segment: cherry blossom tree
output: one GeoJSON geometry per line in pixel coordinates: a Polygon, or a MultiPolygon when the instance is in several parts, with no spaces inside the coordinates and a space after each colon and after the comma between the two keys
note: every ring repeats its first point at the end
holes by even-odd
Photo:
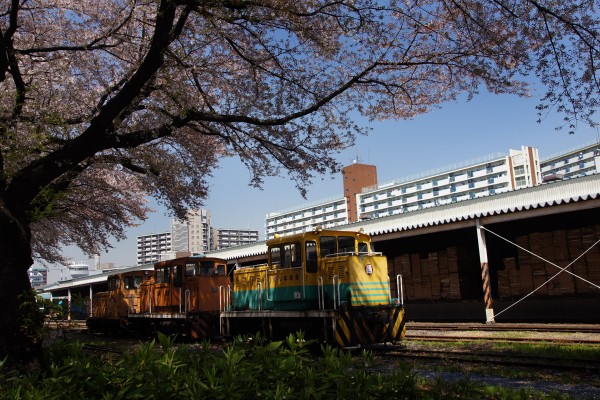
{"type": "Polygon", "coordinates": [[[145,196],[153,196],[182,218],[187,208],[200,206],[208,191],[207,179],[221,157],[236,156],[251,170],[251,185],[260,187],[265,176],[288,173],[303,194],[313,177],[338,170],[335,155],[365,131],[351,119],[357,113],[372,119],[409,118],[426,112],[464,93],[473,98],[480,90],[524,96],[529,94],[528,82],[538,81],[545,88],[539,106],[539,116],[560,111],[569,130],[581,123],[593,124],[598,98],[598,20],[594,2],[543,0],[128,0],[4,0],[0,5],[0,307],[0,358],[9,354],[14,361],[35,355],[35,347],[22,330],[19,296],[29,288],[27,272],[35,257],[56,261],[63,244],[76,244],[91,254],[107,246],[110,236],[123,237],[124,228],[146,217],[145,196]]]}

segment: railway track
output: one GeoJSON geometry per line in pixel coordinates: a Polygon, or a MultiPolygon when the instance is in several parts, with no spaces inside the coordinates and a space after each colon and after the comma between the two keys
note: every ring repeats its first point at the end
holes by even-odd
{"type": "Polygon", "coordinates": [[[491,365],[495,366],[516,367],[523,368],[567,371],[576,371],[594,374],[600,374],[600,361],[585,359],[562,358],[508,353],[472,351],[464,351],[422,348],[404,348],[386,351],[376,350],[379,355],[386,358],[397,358],[428,361],[433,361],[437,363],[491,365]]]}
{"type": "Polygon", "coordinates": [[[561,324],[521,323],[493,323],[489,324],[481,323],[455,323],[433,322],[408,322],[406,325],[408,330],[447,331],[478,331],[491,332],[514,331],[541,332],[581,333],[600,334],[600,324],[561,324]]]}
{"type": "Polygon", "coordinates": [[[532,343],[572,344],[585,344],[600,345],[600,339],[561,338],[539,337],[507,337],[479,336],[441,335],[423,335],[407,333],[404,340],[425,341],[464,342],[473,341],[486,341],[509,342],[532,343]]]}

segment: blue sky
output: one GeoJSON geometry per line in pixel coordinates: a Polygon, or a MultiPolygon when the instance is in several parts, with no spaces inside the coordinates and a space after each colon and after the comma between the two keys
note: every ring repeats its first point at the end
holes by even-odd
{"type": "MultiPolygon", "coordinates": [[[[364,122],[372,131],[368,136],[357,138],[356,146],[341,153],[337,158],[343,165],[348,165],[358,156],[360,162],[376,165],[380,183],[480,158],[489,154],[508,153],[509,148],[519,149],[524,145],[538,147],[541,160],[557,154],[598,140],[597,130],[581,125],[572,136],[566,130],[556,131],[555,127],[561,123],[562,115],[550,114],[540,123],[536,122],[536,98],[520,98],[515,96],[483,94],[474,98],[471,102],[461,101],[443,104],[442,108],[410,120],[394,120],[370,123],[364,122]]],[[[263,190],[248,187],[250,174],[236,158],[222,160],[211,181],[211,193],[205,204],[212,214],[213,227],[230,228],[256,228],[264,239],[264,220],[267,213],[296,207],[308,202],[342,196],[342,182],[339,174],[317,178],[309,188],[306,200],[302,198],[288,177],[266,179],[263,190]]],[[[101,255],[101,262],[111,262],[119,266],[136,265],[136,236],[169,230],[169,218],[163,209],[157,208],[143,225],[129,230],[127,240],[113,243],[114,248],[101,255]]],[[[64,254],[78,261],[88,260],[77,248],[67,247],[64,254]]],[[[89,266],[93,266],[93,261],[89,259],[89,266]]]]}

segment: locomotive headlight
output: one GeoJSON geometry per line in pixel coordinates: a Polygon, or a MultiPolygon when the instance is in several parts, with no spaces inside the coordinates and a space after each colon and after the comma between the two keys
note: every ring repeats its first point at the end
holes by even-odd
{"type": "Polygon", "coordinates": [[[367,275],[372,275],[373,271],[373,268],[371,264],[367,264],[365,267],[365,271],[367,275]]]}

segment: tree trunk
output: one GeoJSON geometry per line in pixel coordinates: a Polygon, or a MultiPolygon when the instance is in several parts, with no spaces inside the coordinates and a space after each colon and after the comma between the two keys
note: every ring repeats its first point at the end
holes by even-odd
{"type": "Polygon", "coordinates": [[[31,251],[31,240],[30,228],[23,213],[16,213],[6,207],[0,198],[0,319],[2,326],[0,330],[0,360],[4,360],[7,355],[10,364],[26,362],[37,356],[40,344],[31,333],[42,327],[32,327],[31,323],[39,320],[38,316],[31,318],[30,312],[40,312],[31,301],[35,300],[31,295],[31,287],[28,274],[28,269],[33,263],[31,251]],[[29,302],[28,310],[22,307],[29,302]]]}

